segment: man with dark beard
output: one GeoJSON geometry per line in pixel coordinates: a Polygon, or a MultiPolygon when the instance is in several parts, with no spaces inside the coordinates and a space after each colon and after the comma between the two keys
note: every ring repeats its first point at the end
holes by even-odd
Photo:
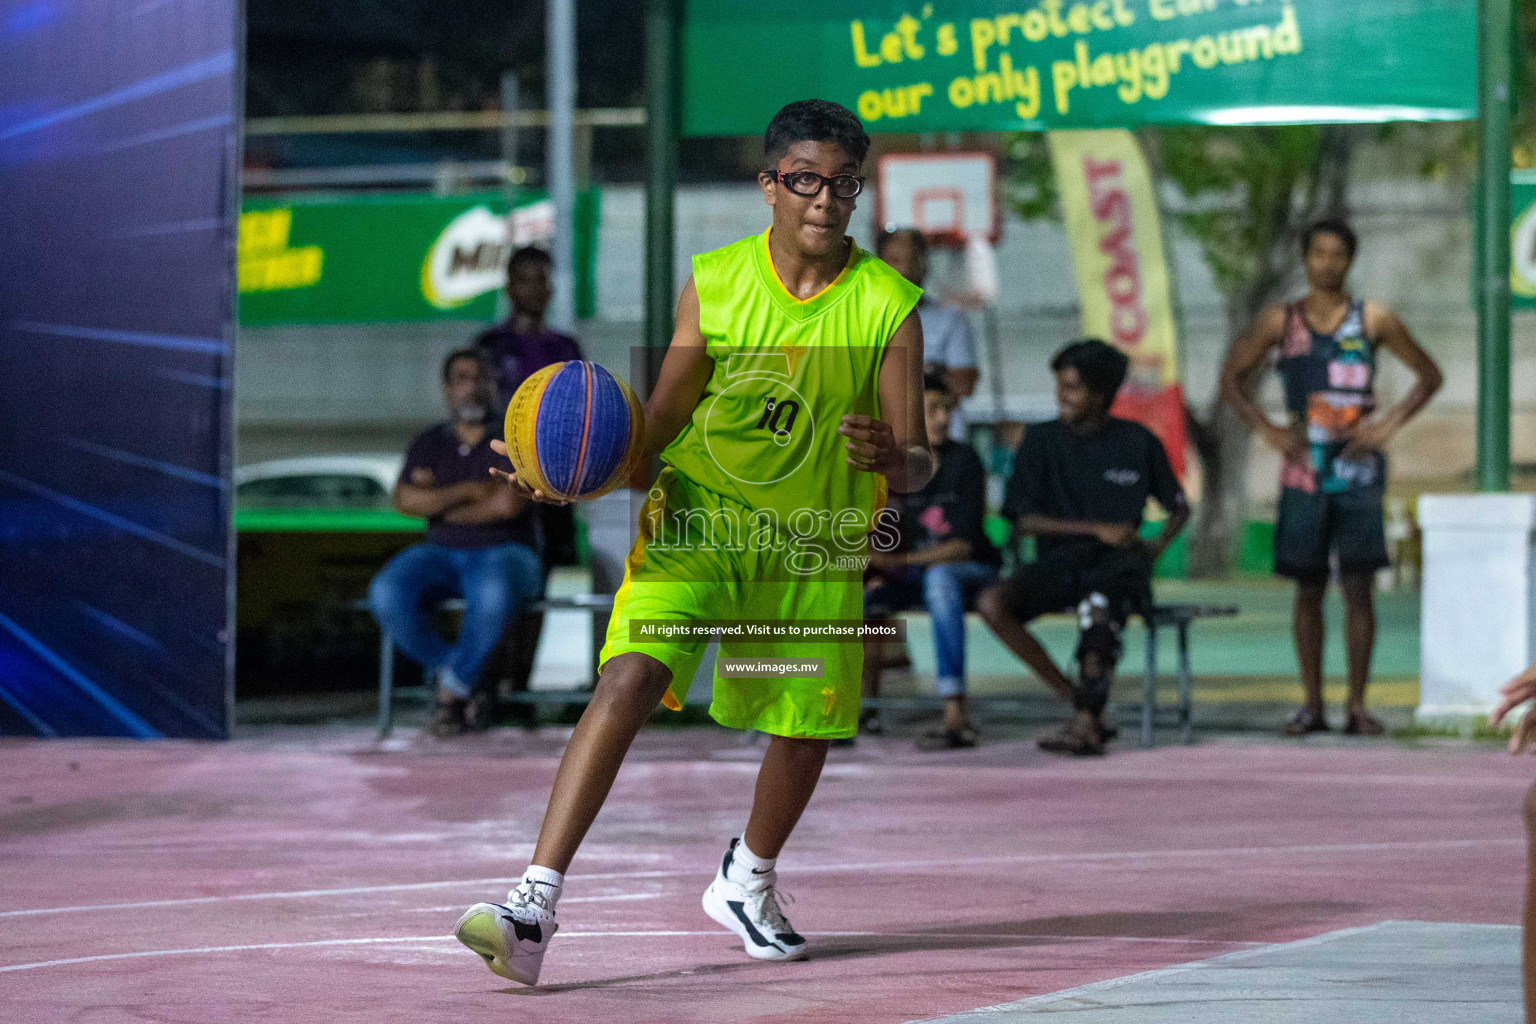
{"type": "Polygon", "coordinates": [[[505,459],[492,450],[490,442],[501,438],[501,427],[490,413],[490,378],[477,350],[462,348],[447,355],[443,365],[443,392],[449,419],[424,430],[412,440],[394,495],[395,507],[403,514],[428,520],[426,541],[397,554],[370,584],[370,605],[377,620],[406,654],[421,664],[438,689],[433,732],[451,736],[477,725],[471,707],[483,665],[515,615],[541,595],[544,578],[531,502],[518,491],[495,482],[488,473],[492,466],[505,466],[505,459]],[[426,606],[430,600],[461,596],[466,601],[457,642],[450,644],[438,635],[426,606]]]}

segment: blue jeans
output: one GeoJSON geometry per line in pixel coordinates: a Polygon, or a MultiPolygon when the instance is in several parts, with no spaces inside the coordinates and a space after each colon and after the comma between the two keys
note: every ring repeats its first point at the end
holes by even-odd
{"type": "Polygon", "coordinates": [[[375,618],[402,651],[425,668],[429,675],[439,669],[447,669],[440,682],[459,697],[468,697],[478,683],[484,662],[500,641],[510,620],[526,605],[542,596],[545,578],[541,560],[534,550],[518,542],[484,548],[453,548],[425,542],[408,548],[392,558],[370,584],[369,603],[375,618]],[[457,642],[450,644],[437,633],[427,603],[460,596],[466,601],[457,642]]]}
{"type": "Polygon", "coordinates": [[[975,562],[956,562],[909,569],[906,579],[881,584],[866,594],[865,605],[866,617],[880,617],[922,604],[932,620],[937,667],[936,692],[942,697],[960,696],[966,692],[965,671],[965,611],[980,592],[996,582],[999,570],[992,565],[975,562]]]}

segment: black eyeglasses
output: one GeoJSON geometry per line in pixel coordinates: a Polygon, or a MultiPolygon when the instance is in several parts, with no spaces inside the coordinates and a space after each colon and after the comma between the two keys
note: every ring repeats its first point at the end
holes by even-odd
{"type": "Polygon", "coordinates": [[[826,187],[830,187],[833,196],[840,199],[851,199],[857,197],[862,191],[865,181],[863,177],[845,174],[827,177],[811,171],[780,172],[771,169],[764,172],[795,194],[805,197],[815,197],[826,187]]]}

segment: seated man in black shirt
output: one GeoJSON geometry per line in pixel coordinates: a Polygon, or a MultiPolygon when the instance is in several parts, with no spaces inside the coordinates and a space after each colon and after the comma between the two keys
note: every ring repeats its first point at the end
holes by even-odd
{"type": "Polygon", "coordinates": [[[489,442],[502,436],[501,426],[489,416],[491,379],[477,350],[463,348],[448,355],[442,369],[444,396],[450,419],[421,431],[411,442],[393,500],[401,514],[427,519],[426,540],[393,557],[370,585],[370,605],[377,620],[406,654],[422,665],[438,689],[432,730],[439,735],[457,734],[477,725],[470,703],[479,683],[482,666],[519,610],[541,596],[544,583],[537,530],[528,499],[489,476],[489,467],[506,468],[506,458],[493,452],[489,442]],[[457,642],[450,644],[438,634],[425,604],[457,595],[466,601],[457,642]]]}
{"type": "MultiPolygon", "coordinates": [[[[877,583],[865,593],[865,618],[876,621],[910,608],[925,607],[932,621],[938,673],[936,689],[945,700],[943,726],[918,740],[923,749],[974,747],[977,735],[968,715],[965,674],[965,615],[967,603],[996,581],[1000,555],[984,534],[985,471],[972,446],[948,439],[951,419],[957,400],[948,390],[942,374],[925,377],[924,407],[927,437],[937,463],[935,475],[922,490],[906,495],[901,517],[902,551],[872,554],[870,566],[877,583]]],[[[879,697],[880,650],[871,641],[864,660],[864,696],[879,697]]],[[[863,723],[867,732],[879,731],[870,718],[866,713],[863,723]]]]}
{"type": "Polygon", "coordinates": [[[1111,734],[1102,716],[1120,651],[1120,632],[1129,616],[1149,608],[1152,566],[1190,518],[1185,497],[1159,438],[1142,425],[1108,415],[1127,370],[1127,356],[1102,341],[1091,339],[1066,345],[1052,360],[1060,418],[1029,427],[1016,454],[1002,509],[1019,533],[1036,536],[1037,559],[978,597],[977,609],[1004,644],[1076,708],[1072,721],[1038,741],[1043,749],[1072,754],[1101,754],[1111,734]],[[1075,608],[1080,618],[1079,683],[1074,685],[1025,626],[1040,615],[1075,608]],[[1149,544],[1138,537],[1149,495],[1169,514],[1160,535],[1149,544]]]}

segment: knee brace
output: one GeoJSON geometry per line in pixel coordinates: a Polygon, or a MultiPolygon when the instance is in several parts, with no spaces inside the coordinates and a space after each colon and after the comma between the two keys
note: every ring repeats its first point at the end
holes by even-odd
{"type": "Polygon", "coordinates": [[[1079,666],[1079,684],[1076,690],[1076,708],[1098,715],[1106,706],[1117,663],[1122,653],[1120,624],[1111,616],[1107,598],[1095,592],[1078,605],[1080,637],[1076,655],[1079,666]]]}

